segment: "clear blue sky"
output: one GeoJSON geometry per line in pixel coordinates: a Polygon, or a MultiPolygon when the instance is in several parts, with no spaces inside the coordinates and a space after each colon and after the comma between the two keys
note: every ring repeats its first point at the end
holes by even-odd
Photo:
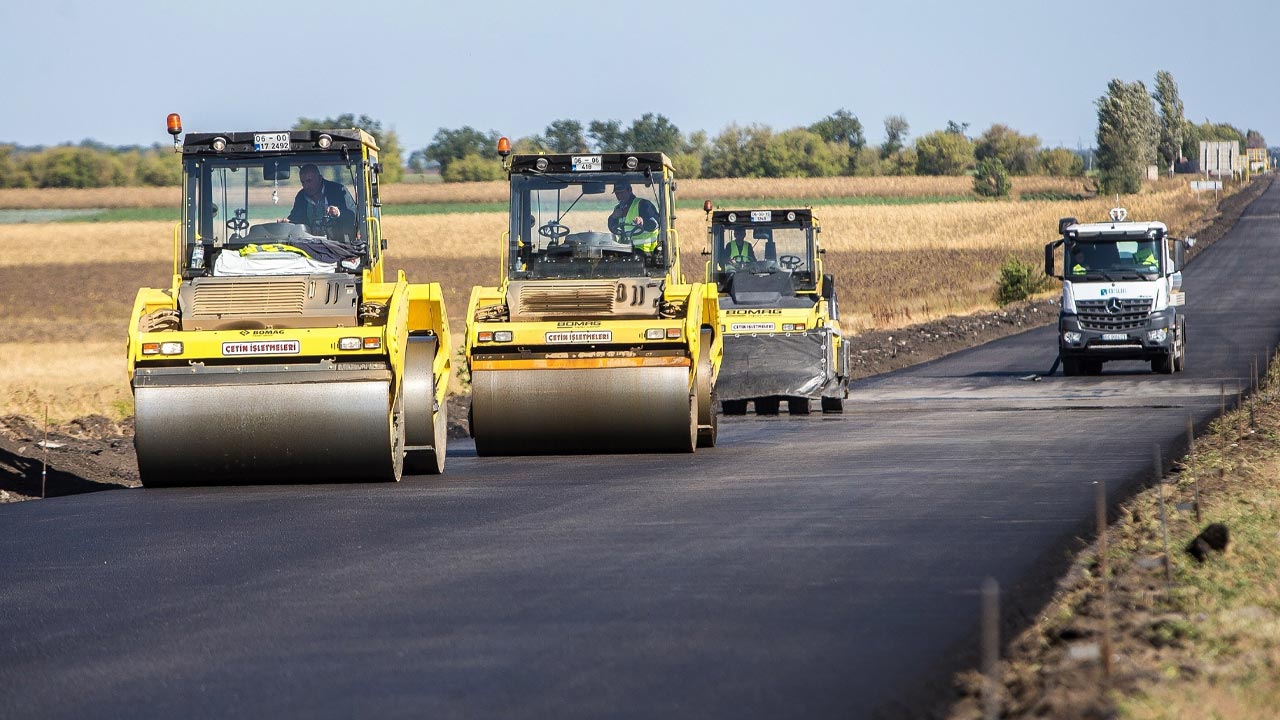
{"type": "Polygon", "coordinates": [[[969,123],[971,136],[998,122],[1039,136],[1045,146],[1093,144],[1097,100],[1112,77],[1153,85],[1156,70],[1170,70],[1179,86],[1188,119],[1223,121],[1262,132],[1270,145],[1280,145],[1280,94],[1276,90],[1274,39],[1280,31],[1280,5],[1270,0],[1212,3],[1171,0],[933,2],[928,0],[742,2],[649,0],[613,3],[564,0],[414,2],[148,1],[5,0],[0,8],[0,66],[4,71],[0,142],[53,144],[90,138],[113,145],[167,142],[163,118],[180,111],[188,130],[286,129],[298,118],[366,113],[397,130],[407,151],[425,146],[439,128],[468,125],[517,137],[537,133],[557,118],[631,120],[646,112],[662,113],[686,132],[703,129],[713,136],[730,123],[759,123],[782,129],[809,124],[842,107],[860,117],[870,142],[881,141],[885,116],[899,113],[909,121],[912,138],[943,127],[949,119],[969,123]]]}

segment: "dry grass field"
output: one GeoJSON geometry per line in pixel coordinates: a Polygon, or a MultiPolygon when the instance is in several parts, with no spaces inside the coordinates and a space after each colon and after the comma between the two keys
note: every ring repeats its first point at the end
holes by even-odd
{"type": "MultiPolygon", "coordinates": [[[[723,201],[738,198],[778,197],[783,198],[934,197],[972,195],[972,179],[966,176],[956,177],[859,177],[748,179],[692,179],[679,181],[678,194],[682,199],[723,201]]],[[[0,189],[0,209],[85,208],[160,208],[177,207],[181,199],[179,188],[132,187],[128,188],[66,189],[0,189]]],[[[393,184],[382,186],[381,199],[388,204],[506,202],[507,183],[496,181],[471,183],[393,184]]],[[[1053,192],[1075,194],[1083,192],[1083,178],[1013,177],[1014,194],[1053,192]]]]}
{"type": "MultiPolygon", "coordinates": [[[[0,224],[0,414],[17,412],[38,418],[48,402],[52,418],[65,420],[91,411],[128,415],[129,393],[124,371],[125,320],[138,287],[169,285],[173,224],[163,222],[0,224]]],[[[992,306],[999,266],[1011,254],[1038,264],[1044,243],[1054,239],[1059,216],[1103,219],[1112,202],[1097,199],[1081,201],[1007,201],[896,206],[826,206],[818,208],[829,271],[836,275],[847,331],[900,326],[992,306]]],[[[441,282],[454,329],[460,335],[471,286],[496,282],[499,266],[498,242],[507,218],[503,212],[386,217],[390,269],[404,268],[411,280],[441,282]]],[[[1180,183],[1162,183],[1125,200],[1132,219],[1162,219],[1182,235],[1209,206],[1180,183]]],[[[702,277],[706,227],[703,213],[684,211],[677,219],[685,273],[689,280],[702,277]]],[[[736,181],[751,196],[773,191],[790,196],[777,182],[736,181]]],[[[886,178],[879,181],[889,186],[902,179],[886,178]]]]}

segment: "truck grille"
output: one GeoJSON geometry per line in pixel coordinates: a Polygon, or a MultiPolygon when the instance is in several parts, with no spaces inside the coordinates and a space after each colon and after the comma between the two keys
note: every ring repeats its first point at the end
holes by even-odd
{"type": "Polygon", "coordinates": [[[199,284],[193,288],[190,312],[195,315],[215,315],[223,317],[271,315],[300,315],[304,313],[309,278],[305,276],[292,277],[236,278],[233,283],[199,284]]]}
{"type": "Polygon", "coordinates": [[[617,291],[615,282],[584,281],[580,282],[557,282],[552,286],[530,284],[519,287],[518,306],[520,314],[550,316],[561,315],[570,316],[594,314],[609,314],[612,310],[617,291]]]}
{"type": "Polygon", "coordinates": [[[1091,330],[1107,332],[1122,331],[1145,327],[1153,304],[1151,299],[1132,299],[1110,298],[1106,300],[1076,301],[1078,317],[1081,328],[1091,330]]]}

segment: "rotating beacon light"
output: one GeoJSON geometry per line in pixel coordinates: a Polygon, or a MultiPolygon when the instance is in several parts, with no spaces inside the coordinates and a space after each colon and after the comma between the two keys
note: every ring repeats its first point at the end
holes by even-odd
{"type": "Polygon", "coordinates": [[[167,132],[173,136],[174,149],[178,153],[181,149],[181,144],[179,137],[182,132],[181,116],[177,113],[170,113],[167,117],[167,132]]]}
{"type": "Polygon", "coordinates": [[[504,170],[510,170],[509,159],[511,152],[511,146],[510,141],[507,137],[503,136],[498,139],[497,146],[497,151],[501,159],[502,166],[504,170]]]}

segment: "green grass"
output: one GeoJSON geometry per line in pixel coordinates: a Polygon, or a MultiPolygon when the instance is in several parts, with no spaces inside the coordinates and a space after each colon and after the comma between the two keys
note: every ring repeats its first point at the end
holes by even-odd
{"type": "Polygon", "coordinates": [[[61,222],[119,222],[142,221],[159,221],[178,222],[180,218],[180,208],[120,208],[103,210],[90,214],[67,218],[61,222]]]}

